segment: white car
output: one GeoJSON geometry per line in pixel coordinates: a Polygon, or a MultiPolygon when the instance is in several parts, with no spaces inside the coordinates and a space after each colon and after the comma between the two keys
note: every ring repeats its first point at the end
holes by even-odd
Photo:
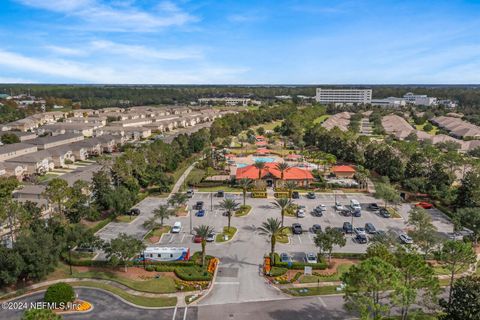
{"type": "Polygon", "coordinates": [[[304,209],[301,209],[297,210],[297,217],[300,218],[304,218],[305,216],[305,211],[304,209]]]}
{"type": "Polygon", "coordinates": [[[401,241],[405,244],[413,244],[413,239],[411,237],[404,233],[401,233],[399,237],[401,241]]]}
{"type": "Polygon", "coordinates": [[[335,206],[335,210],[340,211],[344,210],[345,209],[343,205],[342,205],[338,202],[336,202],[335,206]]]}
{"type": "Polygon", "coordinates": [[[308,263],[312,263],[310,264],[317,263],[317,257],[315,253],[306,253],[305,256],[305,262],[308,263]]]}
{"type": "Polygon", "coordinates": [[[327,208],[326,207],[324,204],[320,204],[316,207],[322,211],[326,211],[327,208]]]}
{"type": "Polygon", "coordinates": [[[175,222],[171,230],[171,233],[180,233],[181,229],[182,229],[182,225],[181,222],[177,221],[178,222],[175,222]]]}
{"type": "Polygon", "coordinates": [[[366,235],[366,231],[365,228],[359,227],[355,227],[354,229],[354,233],[357,235],[366,235]]]}

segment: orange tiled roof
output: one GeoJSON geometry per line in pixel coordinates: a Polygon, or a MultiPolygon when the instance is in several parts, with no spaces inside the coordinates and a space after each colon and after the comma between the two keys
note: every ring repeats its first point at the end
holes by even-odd
{"type": "MultiPolygon", "coordinates": [[[[311,171],[295,167],[292,167],[284,171],[284,180],[312,180],[313,178],[311,171]]],[[[236,174],[236,178],[239,179],[247,178],[248,179],[258,179],[259,171],[254,165],[250,165],[242,168],[237,168],[236,174]]],[[[276,178],[281,179],[281,173],[276,167],[276,163],[271,163],[265,163],[265,168],[261,170],[261,176],[262,178],[270,174],[276,178]]]]}
{"type": "Polygon", "coordinates": [[[336,166],[332,167],[332,172],[352,173],[355,173],[356,171],[355,169],[350,166],[344,165],[339,165],[341,166],[336,166]]]}

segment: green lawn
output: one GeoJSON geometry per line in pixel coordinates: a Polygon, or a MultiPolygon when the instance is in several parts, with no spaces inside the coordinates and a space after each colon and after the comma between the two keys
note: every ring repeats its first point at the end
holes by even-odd
{"type": "MultiPolygon", "coordinates": [[[[427,132],[426,130],[427,133],[434,135],[436,135],[439,129],[438,127],[432,124],[433,129],[427,132]]],[[[428,123],[426,122],[423,124],[419,125],[415,125],[415,127],[416,129],[421,131],[425,131],[424,128],[424,126],[428,123]]]]}
{"type": "Polygon", "coordinates": [[[172,227],[165,225],[161,227],[150,231],[145,237],[147,239],[151,238],[152,237],[161,237],[163,233],[168,233],[172,227]]]}
{"type": "Polygon", "coordinates": [[[242,192],[242,189],[240,188],[232,187],[225,185],[220,185],[222,186],[206,187],[201,187],[195,188],[202,192],[215,192],[219,191],[232,192],[242,192]]]}
{"type": "Polygon", "coordinates": [[[401,218],[401,216],[396,209],[392,208],[393,207],[388,207],[387,210],[390,214],[392,218],[401,218]]]}
{"type": "Polygon", "coordinates": [[[115,218],[115,222],[129,223],[133,221],[137,218],[137,216],[125,215],[120,215],[115,218]]]}
{"type": "Polygon", "coordinates": [[[117,274],[111,272],[105,271],[94,271],[80,272],[74,271],[72,277],[81,278],[89,278],[110,280],[118,282],[132,289],[139,291],[154,293],[171,293],[176,292],[176,288],[174,279],[170,277],[163,276],[157,279],[141,280],[134,280],[124,277],[122,277],[117,274]]]}
{"type": "Polygon", "coordinates": [[[330,276],[305,275],[303,276],[299,279],[300,283],[317,283],[319,279],[321,281],[319,282],[338,281],[339,281],[342,274],[343,274],[349,270],[351,266],[350,264],[342,264],[338,266],[337,273],[336,273],[330,276]]]}
{"type": "Polygon", "coordinates": [[[230,227],[230,229],[227,228],[229,227],[224,227],[223,230],[223,232],[216,235],[216,242],[222,243],[220,242],[225,242],[224,237],[224,235],[228,235],[229,240],[227,240],[227,241],[231,240],[237,231],[238,230],[234,227],[230,227]]]}
{"type": "Polygon", "coordinates": [[[325,295],[339,293],[341,292],[336,291],[337,286],[319,286],[319,287],[297,288],[284,289],[283,291],[288,294],[295,296],[308,296],[321,295],[325,295]]]}
{"type": "Polygon", "coordinates": [[[252,207],[249,205],[244,206],[242,205],[235,213],[235,217],[240,217],[248,215],[251,211],[252,207]]]}
{"type": "MultiPolygon", "coordinates": [[[[132,303],[136,305],[147,307],[162,307],[175,306],[177,302],[177,298],[175,297],[155,298],[138,296],[127,293],[121,289],[107,284],[100,283],[94,282],[86,281],[84,282],[71,282],[70,284],[73,286],[80,286],[97,288],[105,290],[111,292],[132,303]]],[[[95,300],[90,302],[95,306],[95,300]]]]}
{"type": "Polygon", "coordinates": [[[314,120],[313,123],[316,124],[322,123],[331,116],[329,115],[323,115],[319,117],[314,120]]]}
{"type": "Polygon", "coordinates": [[[285,244],[289,242],[289,235],[293,234],[292,233],[290,228],[288,227],[286,228],[285,228],[282,235],[277,237],[276,238],[277,242],[285,244]]]}

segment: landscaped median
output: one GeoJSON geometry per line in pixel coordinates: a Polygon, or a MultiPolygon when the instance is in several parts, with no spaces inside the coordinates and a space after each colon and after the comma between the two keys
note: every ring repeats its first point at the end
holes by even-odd
{"type": "Polygon", "coordinates": [[[253,208],[249,205],[241,205],[237,211],[236,209],[235,216],[236,217],[242,217],[248,215],[252,209],[253,208]]]}
{"type": "Polygon", "coordinates": [[[161,227],[154,229],[151,230],[145,237],[145,239],[147,239],[149,243],[154,244],[159,242],[161,237],[164,233],[169,233],[171,228],[170,226],[161,226],[161,227]]]}
{"type": "Polygon", "coordinates": [[[225,227],[223,228],[223,232],[216,235],[216,242],[220,243],[225,242],[231,240],[237,231],[238,230],[234,227],[229,227],[231,228],[225,227]],[[226,241],[225,236],[229,237],[228,238],[226,241]]]}

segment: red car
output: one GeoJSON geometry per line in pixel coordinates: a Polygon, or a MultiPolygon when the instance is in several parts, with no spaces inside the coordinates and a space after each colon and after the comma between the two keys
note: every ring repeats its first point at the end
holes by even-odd
{"type": "Polygon", "coordinates": [[[417,207],[422,207],[424,209],[429,209],[433,208],[433,205],[431,203],[425,202],[420,202],[415,205],[417,207]]]}
{"type": "Polygon", "coordinates": [[[193,239],[194,243],[201,243],[202,241],[202,237],[198,235],[195,235],[193,239]]]}

